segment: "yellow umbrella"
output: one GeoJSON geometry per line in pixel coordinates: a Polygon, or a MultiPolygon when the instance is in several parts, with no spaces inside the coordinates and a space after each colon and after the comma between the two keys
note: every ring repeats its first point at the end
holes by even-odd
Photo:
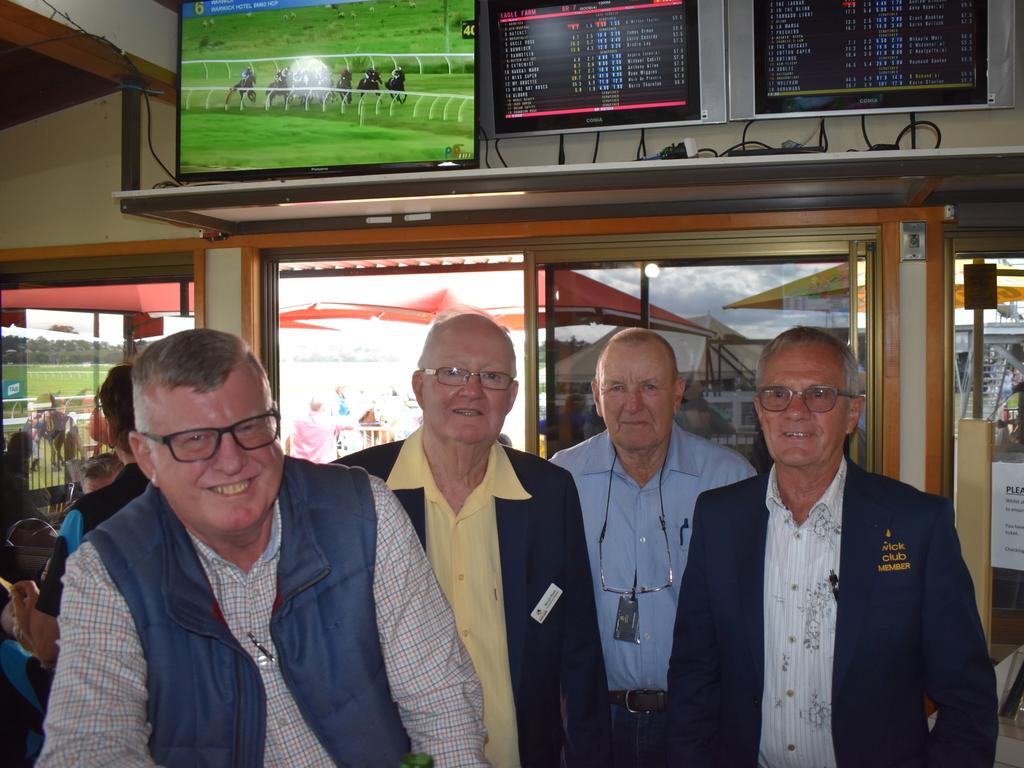
{"type": "MultiPolygon", "coordinates": [[[[725,309],[757,308],[762,309],[822,310],[836,309],[836,302],[849,294],[849,267],[845,264],[840,264],[726,305],[725,309]]],[[[1024,301],[1024,276],[997,274],[997,297],[1000,304],[1024,301]]],[[[858,311],[864,312],[866,269],[863,262],[858,262],[857,275],[858,311]]],[[[954,276],[955,307],[963,308],[963,266],[960,262],[954,276]]]]}
{"type": "MultiPolygon", "coordinates": [[[[1001,274],[997,271],[997,302],[1001,304],[1024,301],[1024,276],[1001,274]]],[[[955,307],[964,308],[964,287],[963,262],[958,262],[954,278],[955,307]]]]}
{"type": "MultiPolygon", "coordinates": [[[[840,264],[833,267],[811,274],[749,297],[727,304],[724,309],[758,308],[763,309],[824,310],[836,309],[836,301],[849,294],[849,265],[840,264]]],[[[865,269],[863,263],[858,263],[857,280],[860,309],[863,310],[865,278],[865,269]]]]}

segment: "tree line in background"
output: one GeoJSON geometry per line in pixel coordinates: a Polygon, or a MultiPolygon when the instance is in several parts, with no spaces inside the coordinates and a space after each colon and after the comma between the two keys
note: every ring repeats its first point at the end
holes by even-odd
{"type": "Polygon", "coordinates": [[[58,340],[5,337],[2,340],[2,356],[4,365],[31,364],[51,364],[55,365],[108,363],[112,365],[122,361],[124,356],[123,345],[85,340],[58,340]]]}

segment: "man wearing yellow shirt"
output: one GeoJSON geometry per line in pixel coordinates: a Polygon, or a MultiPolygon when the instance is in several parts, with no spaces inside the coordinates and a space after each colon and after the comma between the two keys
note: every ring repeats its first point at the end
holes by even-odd
{"type": "Polygon", "coordinates": [[[518,392],[514,350],[507,332],[484,314],[466,313],[440,319],[430,330],[412,384],[424,416],[423,427],[403,442],[375,447],[340,460],[385,478],[409,514],[440,583],[454,610],[458,628],[484,687],[484,721],[488,732],[485,754],[496,768],[558,768],[563,752],[567,768],[610,765],[607,689],[579,501],[571,474],[532,455],[499,446],[496,440],[518,392]]]}

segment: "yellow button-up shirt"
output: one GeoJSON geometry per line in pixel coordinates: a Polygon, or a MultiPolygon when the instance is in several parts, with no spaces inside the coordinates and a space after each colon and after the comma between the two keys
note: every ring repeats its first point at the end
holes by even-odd
{"type": "Polygon", "coordinates": [[[423,451],[422,432],[418,430],[406,440],[387,480],[391,489],[423,489],[425,504],[426,552],[441,586],[452,607],[458,629],[482,684],[484,697],[484,723],[488,734],[484,754],[495,768],[519,768],[518,736],[509,666],[499,543],[497,534],[495,498],[521,500],[531,498],[518,479],[505,452],[496,443],[491,449],[485,476],[456,515],[438,488],[423,451]]]}

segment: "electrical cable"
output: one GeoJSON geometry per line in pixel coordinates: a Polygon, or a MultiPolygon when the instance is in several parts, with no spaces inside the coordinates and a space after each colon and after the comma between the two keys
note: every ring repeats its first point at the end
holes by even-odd
{"type": "Polygon", "coordinates": [[[484,168],[490,168],[490,161],[489,157],[490,147],[489,141],[485,130],[479,122],[477,124],[478,137],[482,135],[484,147],[484,168]]]}
{"type": "MultiPolygon", "coordinates": [[[[899,141],[902,135],[896,139],[896,143],[890,144],[880,144],[872,142],[868,134],[866,126],[866,114],[862,113],[860,117],[861,123],[861,131],[868,151],[883,151],[900,150],[899,141]]],[[[858,151],[856,150],[847,150],[850,151],[858,151]]]]}
{"type": "Polygon", "coordinates": [[[565,165],[565,158],[564,141],[565,137],[564,134],[559,134],[558,161],[558,165],[565,165]]]}
{"type": "Polygon", "coordinates": [[[771,146],[763,142],[756,140],[752,140],[748,142],[743,141],[724,150],[717,156],[725,156],[730,155],[733,151],[746,149],[749,146],[753,146],[764,149],[772,149],[771,146]]]}
{"type": "Polygon", "coordinates": [[[502,164],[502,167],[508,168],[508,166],[500,151],[500,138],[496,138],[495,141],[494,148],[497,155],[502,164]]]}
{"type": "Polygon", "coordinates": [[[477,120],[477,133],[478,137],[482,136],[484,145],[484,153],[485,151],[484,164],[484,168],[490,168],[490,140],[485,128],[481,122],[477,120]]]}
{"type": "MultiPolygon", "coordinates": [[[[152,156],[170,178],[174,180],[174,176],[169,170],[156,153],[152,141],[152,131],[151,108],[149,98],[150,90],[145,87],[149,84],[149,79],[145,76],[126,52],[104,36],[91,33],[72,19],[68,13],[59,9],[47,0],[39,0],[52,10],[51,20],[54,16],[59,16],[65,20],[69,26],[77,30],[83,35],[105,45],[115,52],[120,60],[127,64],[130,71],[139,81],[140,85],[132,83],[120,83],[121,88],[137,88],[142,91],[146,101],[147,111],[147,143],[152,156]]],[[[175,185],[179,185],[175,179],[175,185]]]]}
{"type": "MultiPolygon", "coordinates": [[[[739,146],[745,149],[747,142],[746,138],[748,130],[755,120],[749,120],[744,126],[741,136],[741,141],[739,146]]],[[[766,149],[769,146],[765,144],[763,145],[766,149]]]]}
{"type": "Polygon", "coordinates": [[[641,160],[646,154],[645,132],[645,128],[640,128],[640,138],[637,147],[636,156],[635,160],[641,160]]]}
{"type": "Polygon", "coordinates": [[[594,152],[593,150],[592,164],[596,164],[597,160],[599,147],[600,143],[601,133],[596,131],[595,135],[594,152]]]}
{"type": "Polygon", "coordinates": [[[941,131],[938,126],[934,122],[923,120],[911,120],[913,121],[903,128],[896,138],[896,145],[898,146],[903,138],[910,132],[912,137],[912,148],[916,148],[916,130],[917,126],[923,126],[932,129],[936,136],[936,142],[933,148],[939,148],[941,145],[941,131]]]}
{"type": "Polygon", "coordinates": [[[145,100],[147,119],[147,139],[150,151],[153,157],[171,180],[174,186],[180,186],[175,177],[164,164],[155,151],[152,141],[152,127],[151,110],[149,93],[146,89],[142,89],[143,96],[145,100]]]}

